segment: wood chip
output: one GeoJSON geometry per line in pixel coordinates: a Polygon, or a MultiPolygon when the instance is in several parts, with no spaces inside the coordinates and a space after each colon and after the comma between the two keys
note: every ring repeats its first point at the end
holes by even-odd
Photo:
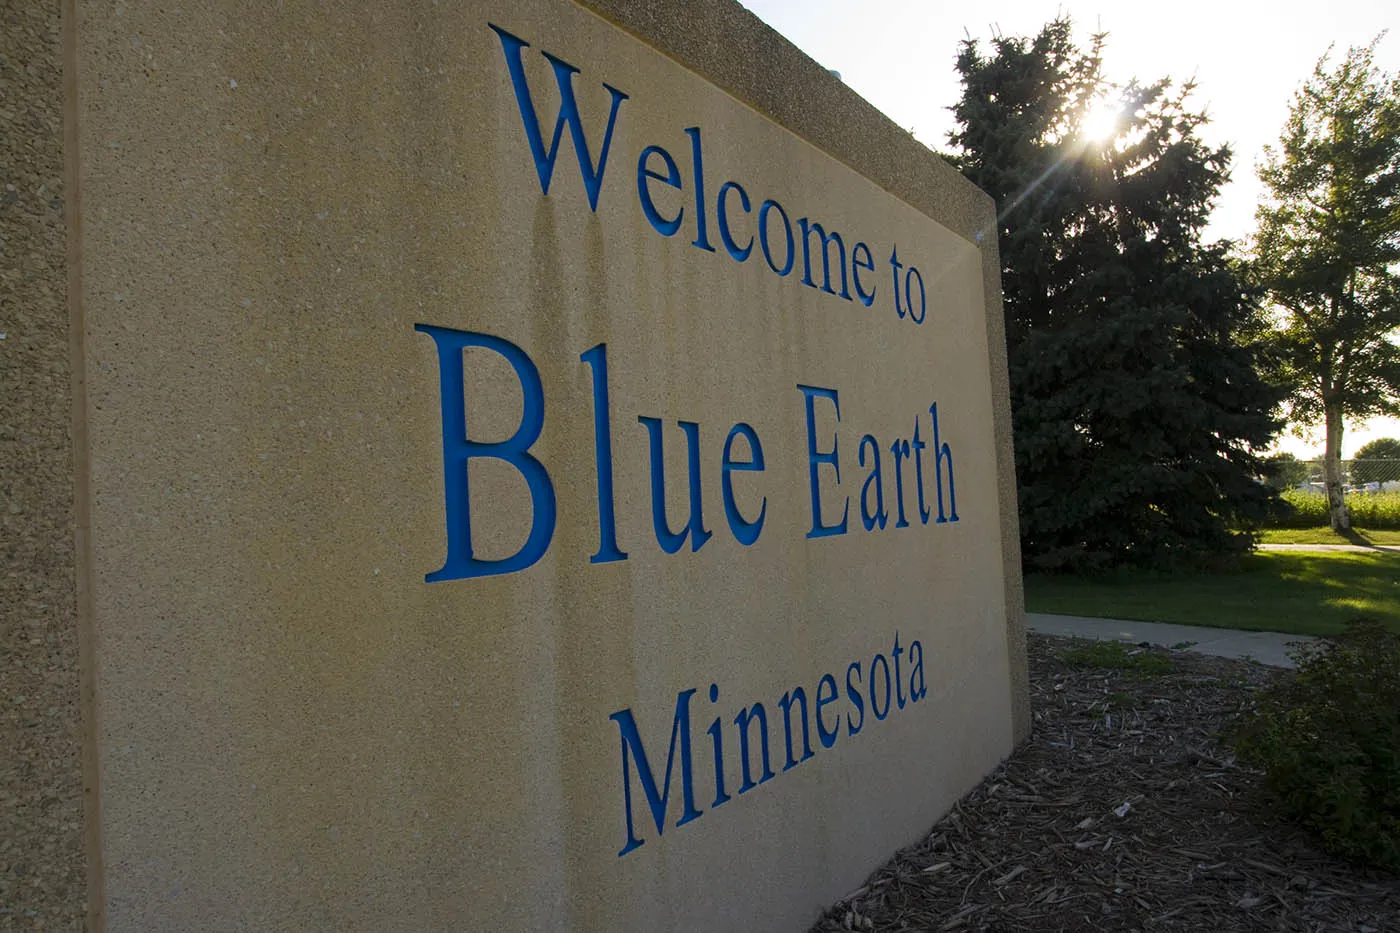
{"type": "Polygon", "coordinates": [[[1068,641],[1034,634],[1029,642],[1033,736],[911,848],[901,851],[813,927],[814,933],[842,932],[848,911],[855,929],[1029,933],[1042,930],[1129,931],[1400,931],[1400,877],[1365,872],[1328,856],[1304,833],[1274,820],[1261,795],[1261,777],[1219,740],[1252,704],[1255,691],[1281,674],[1258,665],[1183,653],[1156,652],[1170,659],[1172,673],[1145,679],[1122,671],[1074,669],[1059,659],[1068,641]],[[1105,816],[1131,801],[1126,820],[1105,816]],[[1111,825],[1112,836],[1091,831],[1111,825]]]}
{"type": "Polygon", "coordinates": [[[1029,869],[1026,866],[1022,865],[1013,869],[1009,872],[993,881],[993,885],[1001,886],[1006,884],[1023,874],[1029,869]]]}

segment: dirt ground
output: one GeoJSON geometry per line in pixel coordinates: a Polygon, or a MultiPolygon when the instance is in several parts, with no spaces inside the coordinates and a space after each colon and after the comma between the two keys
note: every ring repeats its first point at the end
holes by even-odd
{"type": "Polygon", "coordinates": [[[1309,836],[1272,818],[1260,788],[1260,773],[1237,760],[1220,736],[1251,705],[1254,692],[1279,673],[1251,663],[1147,649],[1080,653],[1069,640],[1032,635],[1029,646],[1034,725],[1032,738],[933,827],[923,841],[898,853],[859,889],[832,907],[812,931],[1144,931],[1346,931],[1350,933],[1400,933],[1400,877],[1350,866],[1323,853],[1309,836]]]}

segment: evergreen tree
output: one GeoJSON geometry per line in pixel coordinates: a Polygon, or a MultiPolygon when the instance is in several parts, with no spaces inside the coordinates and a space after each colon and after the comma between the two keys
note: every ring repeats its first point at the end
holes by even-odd
{"type": "Polygon", "coordinates": [[[1034,39],[997,37],[985,57],[975,41],[964,42],[957,60],[964,93],[953,111],[959,127],[950,137],[962,172],[997,200],[1023,553],[1029,569],[1090,569],[1126,563],[1148,565],[1199,563],[1248,548],[1251,536],[1231,529],[1252,527],[1275,507],[1276,492],[1256,481],[1263,467],[1257,455],[1278,428],[1271,414],[1279,399],[1256,373],[1255,349],[1243,338],[1259,328],[1256,308],[1226,256],[1227,243],[1203,244],[1199,233],[1228,170],[1229,150],[1207,148],[1196,134],[1205,117],[1185,107],[1190,84],[1174,93],[1168,81],[1114,88],[1101,75],[1102,36],[1085,52],[1074,46],[1069,20],[1052,21],[1034,39]],[[1107,104],[1116,109],[1116,128],[1101,139],[1086,138],[1085,121],[1107,104]]]}
{"type": "Polygon", "coordinates": [[[1343,63],[1329,70],[1326,55],[1295,97],[1278,149],[1269,149],[1260,175],[1270,198],[1259,207],[1255,267],[1259,280],[1285,318],[1279,336],[1281,371],[1290,387],[1289,417],[1300,424],[1325,424],[1324,479],[1333,529],[1350,528],[1340,463],[1344,418],[1400,413],[1400,277],[1395,270],[1400,261],[1400,78],[1383,74],[1373,65],[1374,40],[1369,47],[1350,49],[1343,63]]]}

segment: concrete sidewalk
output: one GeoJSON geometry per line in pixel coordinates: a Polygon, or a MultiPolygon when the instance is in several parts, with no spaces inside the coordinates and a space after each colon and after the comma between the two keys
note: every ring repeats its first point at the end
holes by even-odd
{"type": "Polygon", "coordinates": [[[1029,631],[1050,635],[1069,636],[1098,640],[1114,640],[1136,644],[1147,643],[1158,646],[1235,659],[1250,659],[1270,666],[1290,668],[1295,666],[1287,655],[1290,644],[1317,640],[1309,636],[1161,623],[1130,621],[1035,613],[1027,613],[1029,631]]]}

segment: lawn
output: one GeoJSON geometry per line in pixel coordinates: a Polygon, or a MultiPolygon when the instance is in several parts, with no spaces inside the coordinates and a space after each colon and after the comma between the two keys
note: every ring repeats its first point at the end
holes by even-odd
{"type": "Polygon", "coordinates": [[[1365,612],[1384,620],[1394,631],[1400,631],[1400,552],[1259,552],[1245,558],[1236,572],[1170,575],[1157,573],[1121,571],[1098,577],[1028,575],[1025,580],[1027,607],[1030,612],[1065,614],[1319,635],[1340,632],[1349,618],[1365,612]]]}
{"type": "Polygon", "coordinates": [[[1353,544],[1400,545],[1400,530],[1389,529],[1369,530],[1354,528],[1349,535],[1340,535],[1329,527],[1320,527],[1292,529],[1266,529],[1260,533],[1260,542],[1267,544],[1353,544]]]}

